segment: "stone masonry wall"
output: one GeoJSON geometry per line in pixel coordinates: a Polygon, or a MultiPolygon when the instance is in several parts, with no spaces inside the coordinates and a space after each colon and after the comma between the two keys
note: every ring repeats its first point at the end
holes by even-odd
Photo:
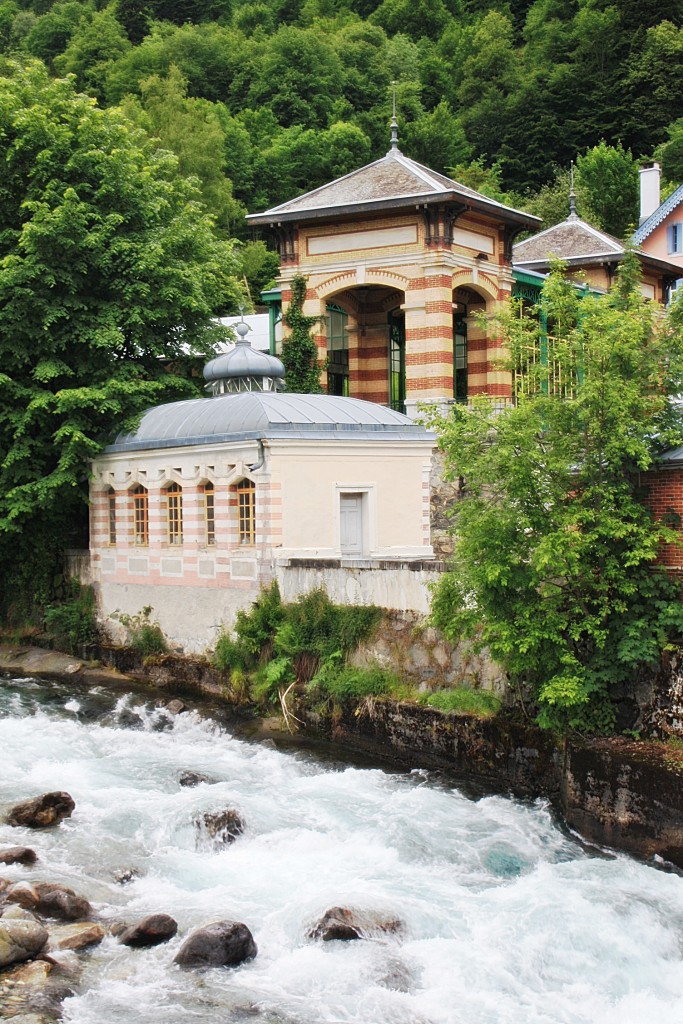
{"type": "Polygon", "coordinates": [[[423,617],[413,612],[385,612],[381,626],[373,640],[363,646],[352,658],[355,665],[378,663],[424,689],[436,689],[455,686],[492,690],[503,696],[506,691],[505,672],[484,652],[476,654],[471,643],[462,642],[455,646],[447,642],[438,630],[426,625],[423,617]]]}

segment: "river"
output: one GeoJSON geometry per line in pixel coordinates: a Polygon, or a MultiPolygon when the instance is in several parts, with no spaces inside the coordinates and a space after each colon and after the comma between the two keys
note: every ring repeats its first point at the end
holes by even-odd
{"type": "MultiPolygon", "coordinates": [[[[30,844],[40,855],[31,877],[60,882],[89,898],[103,920],[132,922],[148,913],[167,912],[179,922],[179,934],[170,943],[147,950],[130,950],[109,937],[89,955],[78,993],[63,1004],[67,1024],[472,1024],[680,1024],[683,1019],[683,878],[618,855],[590,850],[560,828],[546,804],[490,795],[475,799],[433,774],[346,765],[302,751],[281,750],[237,738],[224,723],[193,711],[173,717],[141,695],[80,690],[67,684],[0,679],[0,804],[4,807],[47,790],[66,789],[77,803],[73,816],[56,829],[34,833],[0,824],[0,846],[30,844]],[[256,959],[235,969],[183,971],[172,963],[180,943],[194,927],[225,917],[245,922],[260,948],[256,959]],[[329,906],[357,907],[404,922],[402,933],[348,943],[311,941],[306,934],[329,906]],[[229,846],[216,848],[193,824],[198,815],[225,807],[237,808],[246,822],[245,833],[229,846]],[[211,781],[188,789],[177,782],[183,769],[206,773],[211,781]]],[[[27,869],[17,865],[0,869],[11,880],[27,876],[27,869]]]]}

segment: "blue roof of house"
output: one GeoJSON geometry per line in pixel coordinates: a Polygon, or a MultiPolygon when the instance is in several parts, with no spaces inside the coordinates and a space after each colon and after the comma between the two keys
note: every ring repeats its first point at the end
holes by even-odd
{"type": "Polygon", "coordinates": [[[640,225],[633,235],[633,240],[636,244],[640,244],[649,236],[651,232],[663,222],[666,218],[683,200],[683,185],[681,185],[640,225]]]}

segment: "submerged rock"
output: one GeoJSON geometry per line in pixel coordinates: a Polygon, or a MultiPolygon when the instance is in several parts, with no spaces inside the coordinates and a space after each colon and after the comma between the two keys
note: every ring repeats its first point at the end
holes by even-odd
{"type": "Polygon", "coordinates": [[[55,965],[47,959],[24,964],[0,975],[0,1005],[4,1010],[4,1017],[10,1019],[13,1024],[47,1024],[61,1018],[61,1005],[64,999],[73,994],[73,988],[67,982],[63,975],[60,967],[55,965]]]}
{"type": "Polygon", "coordinates": [[[183,967],[204,967],[235,966],[247,960],[252,959],[257,955],[257,947],[249,928],[244,924],[239,922],[224,920],[207,925],[193,933],[184,943],[175,958],[175,963],[183,967]]]}
{"type": "Polygon", "coordinates": [[[72,890],[65,886],[48,882],[38,882],[31,885],[24,883],[18,883],[7,890],[6,895],[7,900],[45,916],[67,921],[74,921],[90,918],[93,909],[87,899],[78,895],[72,890]]]}
{"type": "Polygon", "coordinates": [[[114,871],[113,875],[113,879],[115,883],[122,885],[128,884],[140,875],[139,869],[135,868],[121,868],[114,871]]]}
{"type": "Polygon", "coordinates": [[[0,863],[8,865],[18,863],[27,866],[31,866],[37,862],[37,855],[34,850],[23,846],[16,846],[14,847],[8,847],[0,850],[0,863]]]}
{"type": "Polygon", "coordinates": [[[75,802],[68,793],[61,791],[56,791],[43,794],[42,795],[15,805],[10,811],[7,817],[8,824],[15,826],[22,826],[35,829],[50,827],[61,823],[65,818],[70,817],[75,807],[75,802]]]}
{"type": "Polygon", "coordinates": [[[234,809],[227,809],[203,814],[196,822],[198,828],[218,845],[227,845],[235,841],[244,831],[244,822],[240,814],[234,809]]]}
{"type": "Polygon", "coordinates": [[[4,916],[0,920],[0,968],[29,960],[40,954],[47,944],[48,938],[47,929],[35,919],[15,918],[4,916]]]}
{"type": "Polygon", "coordinates": [[[318,922],[307,934],[308,938],[329,941],[337,940],[350,941],[365,938],[375,937],[383,933],[397,933],[403,930],[403,922],[396,918],[386,917],[381,914],[341,907],[334,907],[327,910],[323,916],[318,922]]]}
{"type": "Polygon", "coordinates": [[[178,778],[179,785],[185,787],[194,787],[202,783],[213,783],[215,780],[203,773],[190,770],[186,770],[181,772],[178,778]]]}
{"type": "Polygon", "coordinates": [[[119,936],[119,942],[124,945],[132,947],[150,947],[168,941],[177,933],[178,926],[176,921],[167,914],[155,914],[147,916],[121,932],[119,936]]]}
{"type": "Polygon", "coordinates": [[[187,706],[181,699],[173,699],[166,704],[165,708],[171,715],[177,715],[187,710],[187,706]]]}

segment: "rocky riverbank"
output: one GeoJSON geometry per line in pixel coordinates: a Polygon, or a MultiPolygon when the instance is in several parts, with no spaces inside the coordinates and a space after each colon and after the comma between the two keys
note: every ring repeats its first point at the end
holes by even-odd
{"type": "MultiPolygon", "coordinates": [[[[553,735],[504,715],[486,719],[440,712],[432,708],[387,700],[365,701],[360,708],[337,708],[325,715],[303,707],[296,711],[305,724],[305,735],[323,737],[348,749],[410,766],[443,769],[487,788],[529,798],[548,797],[569,826],[592,842],[622,850],[648,860],[661,859],[683,870],[683,751],[680,744],[629,740],[625,738],[556,740],[553,735]]],[[[117,648],[104,649],[99,653],[106,666],[97,668],[73,658],[36,648],[0,647],[0,671],[41,676],[75,675],[87,684],[121,685],[129,675],[174,695],[191,693],[228,703],[219,673],[201,659],[167,655],[144,662],[133,652],[117,648]]],[[[274,735],[273,729],[263,730],[254,719],[254,733],[274,735]]]]}

